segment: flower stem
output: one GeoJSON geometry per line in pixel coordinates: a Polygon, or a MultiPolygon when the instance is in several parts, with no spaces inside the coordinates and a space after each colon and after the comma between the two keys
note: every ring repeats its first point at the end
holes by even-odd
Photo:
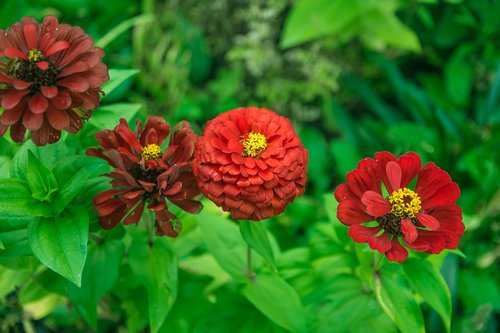
{"type": "Polygon", "coordinates": [[[253,281],[254,280],[256,276],[252,268],[252,251],[250,246],[248,244],[247,246],[247,270],[246,274],[249,279],[249,280],[253,281]]]}
{"type": "Polygon", "coordinates": [[[373,265],[374,269],[374,273],[378,272],[380,269],[383,263],[385,255],[380,253],[378,253],[378,259],[377,257],[375,261],[374,259],[374,263],[373,265]]]}

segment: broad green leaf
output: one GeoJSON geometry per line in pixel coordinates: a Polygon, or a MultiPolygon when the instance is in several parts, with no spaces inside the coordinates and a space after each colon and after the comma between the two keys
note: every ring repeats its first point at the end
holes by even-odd
{"type": "Polygon", "coordinates": [[[280,46],[286,48],[294,46],[317,39],[324,36],[334,34],[340,34],[346,27],[355,23],[355,19],[362,15],[373,6],[373,1],[349,0],[299,0],[294,5],[291,11],[286,18],[284,29],[281,39],[280,46]]]}
{"type": "Polygon", "coordinates": [[[60,189],[55,198],[53,208],[56,213],[60,213],[81,191],[87,184],[89,178],[98,176],[98,175],[107,170],[106,164],[102,161],[92,157],[79,155],[80,156],[71,156],[58,163],[54,168],[54,174],[59,184],[60,189]]]}
{"type": "MultiPolygon", "coordinates": [[[[241,280],[246,280],[246,275],[247,265],[246,261],[247,255],[247,245],[243,239],[236,225],[228,219],[214,213],[210,213],[206,208],[201,213],[195,216],[200,228],[203,240],[208,250],[214,257],[222,268],[231,275],[234,279],[241,280]]],[[[254,257],[253,259],[258,259],[254,257]]]]}
{"type": "Polygon", "coordinates": [[[38,200],[51,202],[56,191],[58,191],[58,184],[52,172],[40,162],[34,154],[30,151],[28,151],[28,161],[27,176],[28,184],[31,190],[33,197],[38,200]]]}
{"type": "Polygon", "coordinates": [[[158,332],[173,304],[177,296],[177,260],[168,243],[170,240],[166,238],[156,237],[151,243],[142,239],[134,239],[129,249],[129,262],[132,270],[136,277],[146,288],[148,292],[148,307],[150,331],[154,333],[158,332]]]}
{"type": "Polygon", "coordinates": [[[242,291],[243,295],[258,309],[265,315],[277,324],[293,332],[306,332],[306,314],[299,297],[294,289],[283,279],[276,275],[258,275],[254,279],[249,281],[242,291]]]}
{"type": "Polygon", "coordinates": [[[139,70],[133,69],[109,69],[109,73],[110,79],[108,82],[103,85],[102,89],[106,95],[108,95],[114,90],[131,77],[139,72],[139,70]]]}
{"type": "Polygon", "coordinates": [[[474,82],[474,69],[471,65],[470,57],[475,51],[474,46],[469,44],[465,44],[457,49],[449,59],[444,68],[446,91],[453,101],[455,103],[462,106],[468,104],[474,82]]]}
{"type": "Polygon", "coordinates": [[[0,299],[3,299],[6,295],[15,290],[15,287],[20,285],[24,283],[31,273],[27,271],[14,270],[4,267],[0,265],[0,299]]]}
{"type": "Polygon", "coordinates": [[[143,106],[140,104],[124,103],[115,103],[101,106],[92,116],[89,120],[88,124],[95,126],[99,130],[109,129],[113,128],[118,125],[118,118],[124,118],[128,122],[132,120],[141,108],[143,106]]]}
{"type": "Polygon", "coordinates": [[[23,229],[13,230],[0,233],[0,257],[21,256],[28,256],[32,254],[28,241],[28,236],[27,229],[25,228],[23,229]]]}
{"type": "Polygon", "coordinates": [[[43,216],[52,216],[54,215],[49,204],[47,203],[41,202],[33,197],[28,185],[25,181],[17,179],[0,179],[0,212],[5,213],[11,213],[20,215],[43,216]]]}
{"type": "Polygon", "coordinates": [[[3,212],[0,215],[0,232],[9,231],[14,230],[25,229],[28,225],[33,219],[33,217],[28,215],[3,212]]]}
{"type": "Polygon", "coordinates": [[[88,216],[86,211],[75,206],[67,209],[59,216],[52,218],[42,218],[31,223],[28,229],[29,237],[29,242],[35,256],[44,264],[76,285],[80,287],[81,283],[82,273],[87,253],[87,245],[89,222],[88,216]]]}
{"type": "Polygon", "coordinates": [[[56,143],[43,146],[44,147],[36,146],[31,140],[27,140],[21,147],[12,159],[10,173],[12,178],[20,179],[25,181],[29,181],[27,178],[27,171],[29,158],[28,155],[28,151],[31,151],[34,155],[44,166],[50,170],[53,168],[56,163],[64,159],[67,155],[67,147],[63,141],[59,141],[56,143]]]}
{"type": "Polygon", "coordinates": [[[273,251],[269,239],[267,230],[261,221],[252,221],[242,220],[239,222],[240,226],[240,231],[243,238],[251,248],[261,255],[268,261],[268,263],[275,267],[275,263],[273,251]]]}
{"type": "Polygon", "coordinates": [[[449,289],[442,275],[428,261],[409,258],[402,265],[404,271],[412,289],[422,297],[424,301],[425,301],[435,309],[441,317],[448,333],[450,331],[451,317],[451,298],[449,289]]]}
{"type": "Polygon", "coordinates": [[[113,287],[118,278],[120,264],[124,253],[124,247],[121,241],[117,240],[109,240],[101,244],[96,244],[89,246],[86,264],[83,273],[82,283],[80,289],[73,284],[68,284],[68,294],[77,309],[94,330],[97,328],[97,306],[100,299],[103,296],[113,287]]]}
{"type": "Polygon", "coordinates": [[[387,314],[397,326],[402,333],[424,333],[425,329],[422,312],[414,296],[408,287],[404,277],[404,273],[398,264],[385,264],[375,277],[375,292],[379,303],[387,314]]]}
{"type": "Polygon", "coordinates": [[[10,168],[11,158],[7,156],[0,156],[0,179],[3,178],[9,178],[10,176],[10,168]]]}
{"type": "Polygon", "coordinates": [[[376,37],[388,45],[404,50],[419,52],[421,51],[420,43],[415,32],[406,26],[396,17],[392,3],[387,5],[381,5],[366,13],[360,18],[362,27],[361,31],[364,33],[365,41],[369,44],[376,37]]]}

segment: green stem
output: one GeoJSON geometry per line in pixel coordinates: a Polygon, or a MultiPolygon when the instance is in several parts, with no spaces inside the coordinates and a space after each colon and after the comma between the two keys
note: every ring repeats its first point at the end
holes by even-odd
{"type": "Polygon", "coordinates": [[[378,253],[378,257],[374,263],[373,268],[374,266],[374,273],[378,272],[380,269],[383,263],[385,255],[380,253],[378,253]]]}
{"type": "Polygon", "coordinates": [[[247,247],[247,270],[246,274],[248,278],[252,281],[254,280],[256,276],[252,268],[252,251],[250,246],[248,244],[247,247]]]}

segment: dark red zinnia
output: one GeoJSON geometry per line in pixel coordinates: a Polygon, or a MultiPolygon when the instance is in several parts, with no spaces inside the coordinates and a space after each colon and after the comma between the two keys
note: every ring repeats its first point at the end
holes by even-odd
{"type": "Polygon", "coordinates": [[[389,152],[378,152],[374,159],[366,158],[360,161],[356,169],[346,175],[347,184],[340,184],[335,191],[335,197],[339,203],[337,214],[338,219],[349,228],[349,236],[356,242],[367,242],[371,248],[385,254],[389,260],[403,262],[408,256],[408,252],[400,243],[400,238],[407,248],[434,254],[440,253],[443,249],[456,249],[465,227],[462,221],[462,213],[456,202],[460,194],[459,186],[452,181],[448,174],[433,163],[428,163],[421,168],[421,159],[416,153],[410,152],[397,158],[389,152]],[[411,186],[416,176],[417,178],[415,185],[411,186]],[[363,226],[367,222],[370,226],[363,226]]]}
{"type": "Polygon", "coordinates": [[[203,193],[217,205],[230,212],[232,217],[236,219],[263,220],[283,212],[289,202],[293,201],[297,195],[302,195],[307,177],[308,154],[295,132],[289,120],[267,109],[254,107],[244,107],[235,109],[222,114],[207,123],[204,133],[197,141],[193,164],[193,170],[199,186],[203,193]]]}
{"type": "Polygon", "coordinates": [[[62,129],[74,134],[82,128],[82,119],[89,119],[91,111],[99,105],[101,87],[109,78],[106,65],[100,61],[104,54],[102,49],[93,47],[93,39],[80,28],[58,23],[57,17],[47,16],[41,25],[30,17],[24,17],[21,22],[14,24],[6,30],[0,30],[0,104],[4,111],[0,117],[0,136],[10,127],[11,138],[16,142],[23,142],[27,130],[31,131],[32,141],[38,145],[57,142],[60,138],[62,129]]]}
{"type": "Polygon", "coordinates": [[[143,128],[139,120],[133,133],[124,119],[120,119],[120,124],[113,130],[106,130],[96,133],[96,137],[102,148],[91,148],[86,151],[88,155],[98,157],[107,161],[116,170],[106,175],[112,178],[111,182],[113,188],[98,195],[94,199],[94,203],[97,209],[101,226],[106,229],[111,229],[121,222],[125,225],[138,223],[146,204],[148,209],[154,212],[156,219],[155,226],[157,235],[177,236],[180,231],[181,224],[177,217],[168,210],[167,200],[188,212],[193,213],[199,212],[201,208],[199,200],[201,194],[192,173],[191,162],[196,140],[196,136],[187,122],[180,122],[170,132],[170,126],[162,117],[149,116],[143,128]],[[170,133],[169,145],[162,150],[162,145],[170,133]]]}

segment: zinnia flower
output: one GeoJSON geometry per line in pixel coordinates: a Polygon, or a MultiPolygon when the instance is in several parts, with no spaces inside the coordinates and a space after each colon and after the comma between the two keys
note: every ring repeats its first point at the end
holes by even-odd
{"type": "Polygon", "coordinates": [[[170,125],[162,117],[149,116],[143,128],[139,120],[133,133],[124,119],[120,119],[119,125],[113,130],[105,130],[94,134],[102,148],[88,148],[86,154],[106,160],[116,170],[106,175],[112,178],[111,183],[113,188],[97,195],[93,200],[98,212],[100,225],[105,229],[111,229],[121,222],[125,225],[137,224],[143,212],[145,206],[154,213],[156,218],[155,225],[157,235],[176,237],[180,231],[181,225],[177,217],[168,210],[166,199],[187,212],[196,213],[200,211],[201,205],[198,199],[200,192],[192,173],[191,162],[196,140],[196,136],[187,122],[181,122],[174,127],[170,133],[170,125]],[[162,151],[162,145],[170,134],[169,145],[162,151]]]}
{"type": "Polygon", "coordinates": [[[267,109],[254,107],[244,107],[235,109],[219,115],[207,123],[204,133],[197,141],[193,164],[193,170],[201,191],[211,200],[225,211],[229,211],[234,219],[262,220],[284,212],[288,203],[293,201],[297,195],[302,195],[306,181],[308,154],[295,132],[289,120],[267,109]]]}
{"type": "Polygon", "coordinates": [[[23,142],[27,128],[35,144],[40,145],[57,142],[60,138],[62,129],[74,134],[82,128],[82,119],[88,119],[91,115],[91,111],[99,105],[101,85],[110,79],[106,65],[101,62],[104,52],[99,48],[93,47],[93,40],[79,27],[73,27],[66,24],[59,24],[57,18],[48,15],[41,24],[29,17],[24,17],[20,23],[16,23],[4,31],[0,29],[0,104],[4,111],[0,118],[0,135],[4,134],[9,126],[12,139],[16,142],[23,142]]]}
{"type": "Polygon", "coordinates": [[[406,247],[418,251],[436,254],[445,249],[456,249],[460,238],[464,232],[461,209],[456,204],[460,191],[458,185],[452,181],[448,174],[431,162],[421,167],[421,159],[416,153],[410,152],[397,158],[389,152],[378,152],[374,159],[366,158],[360,161],[356,169],[346,175],[347,184],[340,184],[335,191],[335,197],[339,203],[337,214],[338,219],[349,228],[348,234],[355,242],[367,242],[371,248],[385,254],[389,260],[403,262],[408,256],[408,251],[400,244],[400,238],[406,247]],[[385,186],[386,192],[382,189],[381,184],[385,186]],[[414,187],[411,185],[417,177],[414,187]],[[362,225],[368,222],[368,226],[362,225]]]}

